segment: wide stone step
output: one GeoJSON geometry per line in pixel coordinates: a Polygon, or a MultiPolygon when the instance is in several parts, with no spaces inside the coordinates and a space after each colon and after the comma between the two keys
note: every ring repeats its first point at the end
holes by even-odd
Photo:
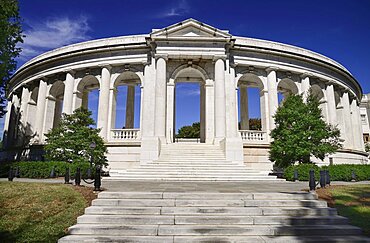
{"type": "Polygon", "coordinates": [[[361,234],[361,230],[357,227],[346,225],[330,225],[308,226],[273,226],[251,225],[126,225],[112,224],[108,225],[94,224],[78,224],[69,228],[69,234],[81,235],[94,234],[104,234],[127,236],[131,235],[152,236],[193,235],[266,235],[264,236],[272,235],[325,235],[356,235],[361,234]]]}
{"type": "Polygon", "coordinates": [[[167,224],[175,224],[175,217],[170,215],[85,215],[78,217],[77,224],[112,224],[133,225],[144,225],[167,224]]]}
{"type": "MultiPolygon", "coordinates": [[[[126,175],[121,175],[123,176],[118,176],[106,178],[105,180],[109,180],[113,181],[116,180],[127,181],[135,181],[142,180],[146,181],[150,180],[159,181],[276,181],[280,180],[275,178],[277,177],[260,176],[262,177],[252,176],[231,176],[227,177],[209,176],[197,176],[199,177],[191,176],[176,177],[174,176],[167,177],[144,175],[132,175],[134,176],[126,175]]],[[[284,181],[286,180],[281,180],[284,181]]]]}
{"type": "MultiPolygon", "coordinates": [[[[57,242],[62,243],[67,243],[86,242],[88,243],[93,242],[116,242],[137,243],[173,243],[173,236],[120,236],[106,235],[102,235],[98,234],[100,235],[69,235],[62,238],[57,242]]],[[[185,241],[182,242],[186,242],[186,239],[185,241]]]]}
{"type": "Polygon", "coordinates": [[[133,199],[99,199],[99,198],[92,201],[92,206],[115,206],[136,207],[147,207],[166,206],[175,206],[175,199],[153,199],[149,200],[133,199]]]}
{"type": "MultiPolygon", "coordinates": [[[[192,178],[186,177],[170,177],[166,178],[156,177],[147,177],[135,176],[131,177],[123,176],[116,176],[114,177],[110,177],[107,181],[109,180],[114,181],[139,181],[137,180],[149,181],[153,180],[154,181],[164,181],[168,182],[173,181],[232,181],[236,182],[249,181],[274,181],[278,182],[280,180],[278,179],[267,177],[257,177],[249,178],[248,176],[242,177],[226,177],[222,178],[216,177],[190,177],[192,178]]],[[[282,182],[284,181],[286,180],[282,180],[282,182]]]]}
{"type": "Polygon", "coordinates": [[[228,235],[263,235],[267,236],[280,235],[346,235],[354,235],[361,234],[361,229],[357,227],[346,225],[330,225],[308,226],[268,226],[252,225],[254,226],[246,225],[159,225],[158,230],[158,235],[228,235]]]}
{"type": "Polygon", "coordinates": [[[166,175],[166,176],[175,175],[173,176],[199,175],[203,176],[205,175],[220,176],[218,175],[224,176],[225,174],[229,175],[238,176],[264,176],[264,174],[260,173],[247,172],[241,171],[195,171],[197,170],[191,171],[163,171],[149,170],[144,172],[139,170],[130,170],[125,173],[125,175],[157,175],[159,174],[163,176],[166,175]]]}
{"type": "Polygon", "coordinates": [[[112,192],[106,191],[98,194],[98,198],[105,199],[120,199],[118,198],[126,199],[162,199],[160,198],[169,199],[208,199],[212,200],[219,199],[242,199],[249,200],[253,199],[260,200],[283,200],[281,199],[290,200],[313,200],[317,199],[317,195],[314,193],[301,192],[285,193],[273,193],[269,192],[265,193],[222,193],[216,192],[212,193],[208,192],[138,192],[134,191],[134,192],[129,191],[125,192],[112,192]]]}
{"type": "Polygon", "coordinates": [[[326,225],[334,225],[347,224],[349,219],[338,216],[328,216],[320,217],[314,216],[298,217],[276,216],[215,216],[209,215],[195,216],[151,215],[85,215],[78,217],[77,224],[112,224],[135,225],[173,224],[179,225],[188,224],[190,225],[195,224],[230,225],[235,224],[240,225],[242,224],[253,225],[317,225],[321,224],[326,225]]]}
{"type": "Polygon", "coordinates": [[[68,231],[69,234],[84,235],[90,234],[115,235],[127,236],[131,235],[150,236],[156,236],[158,233],[158,225],[112,225],[90,224],[76,224],[78,225],[71,226],[68,231]]]}
{"type": "Polygon", "coordinates": [[[176,206],[178,207],[162,207],[161,212],[162,215],[233,215],[256,216],[260,215],[277,216],[283,215],[290,216],[332,216],[337,215],[336,209],[330,208],[318,208],[296,207],[287,208],[269,207],[182,207],[176,206]]]}
{"type": "Polygon", "coordinates": [[[152,172],[180,172],[185,170],[185,172],[191,172],[189,171],[198,172],[226,172],[224,171],[231,172],[238,172],[242,171],[243,173],[260,174],[264,174],[264,172],[256,171],[245,169],[243,170],[231,168],[226,169],[212,168],[200,168],[188,167],[184,167],[181,169],[174,167],[164,168],[160,166],[154,166],[152,167],[139,168],[133,169],[129,169],[128,172],[137,172],[144,171],[149,173],[152,172]]]}
{"type": "Polygon", "coordinates": [[[103,215],[101,214],[108,215],[125,215],[129,214],[134,215],[157,215],[161,214],[161,207],[127,207],[107,206],[91,206],[85,209],[85,214],[94,215],[103,215]]]}
{"type": "Polygon", "coordinates": [[[204,159],[202,160],[198,159],[194,158],[196,159],[175,159],[159,160],[155,162],[152,163],[155,164],[191,164],[196,165],[200,164],[211,165],[229,165],[227,166],[239,165],[236,163],[228,162],[224,160],[220,160],[204,159]]]}
{"type": "Polygon", "coordinates": [[[260,206],[271,207],[291,207],[289,206],[298,207],[300,206],[305,207],[327,207],[326,201],[308,200],[240,200],[227,200],[223,199],[215,200],[198,200],[180,199],[176,199],[175,204],[177,206],[233,206],[256,207],[260,206]]]}
{"type": "Polygon", "coordinates": [[[234,164],[233,165],[227,164],[219,164],[219,165],[204,163],[194,164],[196,163],[179,163],[175,162],[167,163],[163,162],[160,162],[156,163],[152,163],[145,165],[140,166],[140,168],[159,168],[159,167],[163,169],[168,168],[177,168],[181,169],[184,168],[201,169],[205,169],[209,168],[209,169],[213,168],[224,169],[237,169],[254,171],[251,169],[249,169],[242,165],[234,164]]]}
{"type": "Polygon", "coordinates": [[[188,242],[199,243],[231,242],[246,243],[263,243],[270,242],[274,243],[311,242],[339,243],[358,242],[356,243],[369,242],[368,238],[359,236],[232,236],[228,235],[218,236],[119,236],[97,235],[68,235],[59,240],[58,242],[63,243],[88,242],[119,242],[142,243],[190,243],[188,242]]]}

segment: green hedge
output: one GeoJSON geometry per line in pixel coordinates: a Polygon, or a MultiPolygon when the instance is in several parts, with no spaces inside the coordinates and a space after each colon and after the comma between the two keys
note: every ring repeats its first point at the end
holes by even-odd
{"type": "Polygon", "coordinates": [[[20,177],[25,178],[49,178],[50,174],[53,167],[55,168],[55,172],[57,177],[61,177],[65,175],[66,169],[68,166],[70,169],[70,174],[72,177],[75,175],[77,167],[81,167],[81,172],[84,176],[89,167],[89,163],[71,163],[56,161],[28,161],[26,162],[19,162],[0,164],[0,177],[8,177],[10,167],[14,168],[19,167],[20,177]]]}
{"type": "Polygon", "coordinates": [[[332,181],[351,181],[352,177],[352,171],[354,171],[356,175],[356,181],[370,180],[370,165],[360,165],[346,164],[342,164],[327,166],[318,167],[317,165],[311,164],[301,164],[287,167],[284,171],[284,178],[291,181],[293,180],[294,170],[298,170],[298,177],[300,181],[309,181],[309,173],[310,169],[315,169],[315,179],[318,180],[319,178],[319,170],[329,170],[330,176],[332,181]]]}

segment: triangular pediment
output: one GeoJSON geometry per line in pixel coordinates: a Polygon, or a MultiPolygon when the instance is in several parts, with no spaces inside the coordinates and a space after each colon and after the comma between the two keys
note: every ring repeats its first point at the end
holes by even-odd
{"type": "Polygon", "coordinates": [[[151,34],[151,38],[162,37],[181,37],[186,38],[205,37],[212,38],[216,37],[220,38],[229,38],[233,35],[229,35],[228,31],[221,30],[193,19],[189,19],[178,23],[158,30],[153,30],[151,34]]]}

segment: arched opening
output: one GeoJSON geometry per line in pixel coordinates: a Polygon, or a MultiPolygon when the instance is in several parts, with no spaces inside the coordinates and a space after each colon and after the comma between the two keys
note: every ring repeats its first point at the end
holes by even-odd
{"type": "Polygon", "coordinates": [[[60,121],[62,112],[63,104],[64,91],[65,87],[64,83],[62,81],[58,81],[54,83],[53,83],[49,91],[49,95],[47,96],[46,105],[46,112],[47,116],[45,118],[45,132],[48,132],[49,130],[58,126],[60,121]]]}
{"type": "Polygon", "coordinates": [[[285,79],[281,79],[277,86],[278,96],[278,101],[280,105],[282,101],[290,95],[293,94],[298,94],[298,88],[294,81],[288,78],[283,78],[285,79]]]}
{"type": "Polygon", "coordinates": [[[312,85],[310,89],[311,90],[311,94],[316,97],[319,101],[320,103],[319,108],[321,109],[323,117],[326,120],[324,121],[328,121],[328,117],[327,104],[324,93],[322,89],[319,85],[315,84],[316,85],[312,85]]]}
{"type": "Polygon", "coordinates": [[[88,75],[83,78],[80,81],[77,86],[77,90],[75,98],[75,103],[74,108],[76,109],[80,107],[86,108],[92,112],[92,117],[97,124],[98,112],[99,94],[99,90],[100,86],[99,81],[95,76],[91,75],[88,75]]]}
{"type": "Polygon", "coordinates": [[[111,126],[112,129],[133,129],[140,130],[140,113],[141,95],[141,91],[140,87],[141,81],[138,75],[134,72],[128,71],[129,72],[124,72],[117,77],[114,83],[114,88],[115,88],[112,107],[111,126]]]}
{"type": "Polygon", "coordinates": [[[238,81],[238,118],[239,116],[238,125],[238,129],[244,131],[249,130],[262,131],[266,131],[266,117],[262,114],[264,114],[265,101],[266,99],[264,90],[264,86],[262,80],[256,75],[251,73],[247,73],[240,77],[238,81]]]}
{"type": "Polygon", "coordinates": [[[206,98],[205,89],[206,77],[201,71],[195,67],[184,67],[179,70],[170,81],[168,92],[168,95],[173,97],[168,97],[168,101],[170,104],[172,111],[169,111],[169,118],[170,116],[173,124],[169,124],[170,127],[168,136],[171,138],[171,142],[179,142],[183,141],[188,142],[198,142],[205,143],[206,139],[206,104],[205,106],[206,98]],[[179,135],[179,129],[185,126],[192,126],[188,129],[184,128],[179,135]]]}

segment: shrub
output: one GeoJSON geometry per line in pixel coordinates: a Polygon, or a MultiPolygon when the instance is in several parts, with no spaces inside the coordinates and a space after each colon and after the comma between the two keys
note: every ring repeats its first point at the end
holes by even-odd
{"type": "Polygon", "coordinates": [[[284,172],[284,178],[288,180],[292,181],[294,176],[294,170],[298,170],[298,179],[301,181],[309,181],[309,173],[310,169],[315,169],[315,179],[319,181],[319,170],[329,170],[330,176],[332,181],[352,181],[352,171],[354,171],[356,175],[356,180],[360,181],[365,180],[370,180],[370,165],[350,164],[342,164],[327,166],[318,167],[317,165],[311,164],[302,164],[298,165],[295,165],[287,167],[284,172]]]}
{"type": "Polygon", "coordinates": [[[70,173],[71,177],[74,177],[77,167],[81,167],[81,172],[84,176],[89,167],[89,163],[71,163],[56,161],[49,161],[45,162],[41,161],[28,161],[26,162],[18,162],[2,164],[0,166],[0,177],[8,177],[8,173],[10,168],[11,167],[15,168],[19,166],[20,176],[24,178],[49,178],[52,168],[55,168],[55,173],[57,177],[61,177],[65,175],[66,169],[68,166],[70,169],[70,173]]]}

